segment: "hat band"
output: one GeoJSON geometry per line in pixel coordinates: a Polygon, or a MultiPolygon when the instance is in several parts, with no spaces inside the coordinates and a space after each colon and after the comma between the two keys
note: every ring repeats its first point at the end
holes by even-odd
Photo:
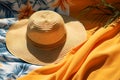
{"type": "Polygon", "coordinates": [[[28,42],[29,42],[33,45],[40,48],[40,49],[45,50],[49,50],[57,48],[64,45],[64,44],[66,40],[66,33],[59,41],[53,44],[46,45],[40,44],[37,43],[31,40],[28,36],[29,35],[26,35],[27,41],[28,42]]]}

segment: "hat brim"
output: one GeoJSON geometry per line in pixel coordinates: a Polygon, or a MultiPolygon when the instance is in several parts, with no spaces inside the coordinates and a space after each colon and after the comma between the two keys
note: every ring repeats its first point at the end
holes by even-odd
{"type": "Polygon", "coordinates": [[[18,21],[10,27],[6,35],[6,45],[8,49],[12,54],[21,59],[29,63],[33,64],[42,65],[46,65],[52,63],[56,63],[60,61],[66,54],[69,51],[73,48],[79,45],[85,41],[87,37],[85,28],[84,27],[79,21],[69,17],[70,16],[63,16],[63,18],[65,22],[65,26],[67,34],[65,43],[61,46],[51,50],[42,50],[38,48],[40,47],[37,47],[31,44],[29,40],[27,39],[26,34],[28,22],[28,19],[25,19],[18,21]]]}

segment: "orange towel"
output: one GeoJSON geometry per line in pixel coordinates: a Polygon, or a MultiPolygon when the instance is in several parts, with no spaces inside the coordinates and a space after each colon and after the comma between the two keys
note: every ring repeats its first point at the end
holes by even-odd
{"type": "Polygon", "coordinates": [[[103,28],[103,27],[99,29],[83,44],[75,48],[69,52],[61,62],[57,64],[53,64],[46,66],[43,67],[35,70],[31,72],[25,76],[18,78],[18,80],[120,80],[120,68],[119,70],[120,64],[120,27],[120,21],[118,21],[114,24],[112,24],[107,27],[108,28],[103,28]]]}

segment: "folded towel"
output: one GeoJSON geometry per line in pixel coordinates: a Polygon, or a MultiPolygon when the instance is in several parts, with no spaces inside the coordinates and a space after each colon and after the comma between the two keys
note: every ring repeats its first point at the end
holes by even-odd
{"type": "Polygon", "coordinates": [[[25,76],[19,78],[16,80],[120,80],[120,72],[119,68],[120,64],[119,65],[120,59],[120,25],[120,21],[118,21],[115,23],[110,24],[107,28],[104,28],[102,27],[95,32],[86,42],[70,51],[64,58],[62,61],[57,64],[53,64],[39,68],[31,72],[25,76]]]}

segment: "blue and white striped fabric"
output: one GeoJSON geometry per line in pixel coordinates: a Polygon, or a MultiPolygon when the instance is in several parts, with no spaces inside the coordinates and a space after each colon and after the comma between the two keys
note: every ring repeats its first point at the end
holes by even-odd
{"type": "Polygon", "coordinates": [[[21,60],[9,53],[9,52],[6,47],[6,34],[11,24],[15,23],[16,21],[16,19],[14,18],[9,18],[7,19],[0,19],[0,80],[16,80],[16,78],[26,74],[30,71],[37,68],[37,67],[41,67],[39,66],[30,64],[25,62],[21,60]]]}
{"type": "MultiPolygon", "coordinates": [[[[26,5],[28,0],[0,0],[0,18],[15,18],[16,17],[17,18],[19,14],[19,12],[22,8],[23,7],[26,5]]],[[[66,7],[67,9],[63,11],[60,7],[59,5],[55,7],[52,6],[52,4],[56,1],[54,0],[29,0],[29,4],[30,3],[32,8],[34,11],[45,10],[52,10],[61,14],[69,15],[68,5],[66,3],[66,7]]]]}

